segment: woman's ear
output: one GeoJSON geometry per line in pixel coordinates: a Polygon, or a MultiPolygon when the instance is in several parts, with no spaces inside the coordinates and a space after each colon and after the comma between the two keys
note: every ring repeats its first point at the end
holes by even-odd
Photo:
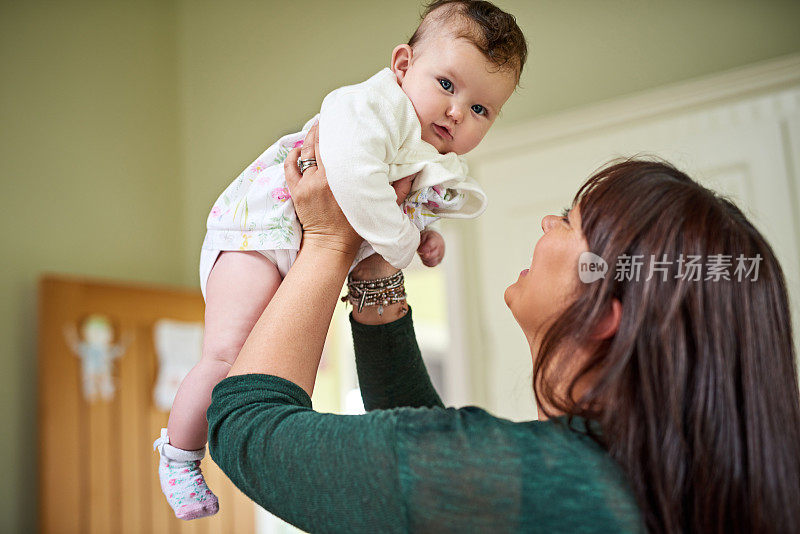
{"type": "Polygon", "coordinates": [[[390,68],[394,73],[400,85],[402,86],[402,82],[411,64],[413,53],[412,48],[407,44],[402,44],[395,47],[392,53],[391,64],[390,68]]]}
{"type": "Polygon", "coordinates": [[[610,338],[617,333],[621,319],[622,310],[622,306],[619,300],[613,297],[609,308],[606,312],[601,320],[595,328],[593,338],[598,341],[610,338]]]}

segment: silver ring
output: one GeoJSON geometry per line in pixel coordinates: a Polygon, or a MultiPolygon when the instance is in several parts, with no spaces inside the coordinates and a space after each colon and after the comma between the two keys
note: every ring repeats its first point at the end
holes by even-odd
{"type": "Polygon", "coordinates": [[[317,166],[316,159],[314,158],[307,159],[305,160],[298,158],[298,163],[299,171],[302,175],[308,168],[313,166],[317,166]]]}

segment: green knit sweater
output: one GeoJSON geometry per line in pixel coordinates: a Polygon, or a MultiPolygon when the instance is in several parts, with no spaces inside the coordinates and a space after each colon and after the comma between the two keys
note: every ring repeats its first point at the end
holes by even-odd
{"type": "Polygon", "coordinates": [[[429,379],[418,348],[410,312],[403,318],[385,325],[367,326],[351,321],[360,386],[367,415],[337,415],[314,412],[309,396],[297,385],[279,377],[255,374],[230,377],[216,385],[208,413],[210,455],[230,478],[252,500],[283,519],[309,532],[495,532],[634,532],[643,530],[640,513],[619,466],[585,433],[585,421],[575,419],[569,427],[564,419],[516,423],[495,417],[478,407],[444,408],[429,379]]]}

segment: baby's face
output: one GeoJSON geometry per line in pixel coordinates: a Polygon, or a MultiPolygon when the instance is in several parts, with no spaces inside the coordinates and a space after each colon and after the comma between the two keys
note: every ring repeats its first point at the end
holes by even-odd
{"type": "Polygon", "coordinates": [[[440,37],[421,44],[413,53],[410,65],[403,75],[398,77],[400,85],[412,103],[422,127],[422,139],[432,145],[442,154],[450,152],[465,154],[478,145],[495,120],[502,106],[513,92],[516,85],[515,74],[508,70],[499,70],[470,42],[462,38],[440,37]]]}

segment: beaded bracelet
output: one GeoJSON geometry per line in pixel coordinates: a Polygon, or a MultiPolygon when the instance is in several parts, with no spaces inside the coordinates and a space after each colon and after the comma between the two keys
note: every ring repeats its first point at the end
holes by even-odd
{"type": "Polygon", "coordinates": [[[341,302],[349,302],[361,312],[364,306],[379,306],[377,314],[382,315],[384,306],[405,301],[404,278],[402,271],[388,277],[373,280],[353,281],[352,275],[348,275],[347,283],[348,294],[341,298],[341,302]]]}

